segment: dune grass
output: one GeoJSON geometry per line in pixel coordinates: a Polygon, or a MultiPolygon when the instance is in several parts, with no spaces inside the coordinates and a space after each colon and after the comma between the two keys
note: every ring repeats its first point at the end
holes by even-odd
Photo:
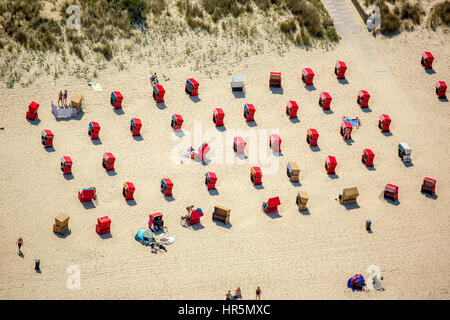
{"type": "Polygon", "coordinates": [[[450,1],[446,0],[433,6],[431,10],[430,9],[430,14],[428,20],[428,24],[431,28],[436,29],[439,25],[443,25],[449,28],[450,24],[450,1]]]}
{"type": "Polygon", "coordinates": [[[402,30],[414,30],[413,25],[421,25],[422,21],[422,18],[426,13],[419,2],[414,2],[407,0],[365,0],[363,4],[367,7],[373,4],[377,5],[381,11],[381,33],[387,35],[399,34],[402,30]]]}

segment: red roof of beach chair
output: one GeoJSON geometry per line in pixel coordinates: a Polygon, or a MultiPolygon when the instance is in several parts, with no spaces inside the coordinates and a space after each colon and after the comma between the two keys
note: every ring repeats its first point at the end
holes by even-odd
{"type": "Polygon", "coordinates": [[[157,213],[150,214],[149,217],[150,221],[152,221],[157,217],[161,216],[162,218],[163,214],[159,212],[155,212],[157,213]]]}
{"type": "Polygon", "coordinates": [[[108,229],[110,228],[111,220],[108,216],[103,216],[105,217],[98,218],[97,221],[97,225],[102,229],[108,229]]]}
{"type": "Polygon", "coordinates": [[[261,171],[260,167],[252,167],[252,169],[255,173],[256,176],[260,177],[262,175],[262,171],[261,171]]]}
{"type": "Polygon", "coordinates": [[[309,129],[309,131],[310,131],[313,138],[315,139],[319,137],[319,135],[316,129],[309,129]]]}
{"type": "Polygon", "coordinates": [[[366,154],[369,159],[373,159],[374,158],[374,154],[372,150],[370,149],[364,149],[364,153],[366,154]]]}
{"type": "Polygon", "coordinates": [[[155,87],[159,95],[163,95],[165,92],[165,91],[162,85],[157,84],[156,86],[155,84],[155,87]]]}
{"type": "Polygon", "coordinates": [[[272,197],[274,198],[270,198],[267,203],[268,203],[269,207],[274,207],[280,205],[281,203],[279,199],[279,197],[272,197]]]}
{"type": "Polygon", "coordinates": [[[91,121],[93,122],[90,122],[89,126],[93,128],[94,132],[98,132],[100,129],[100,124],[99,126],[98,122],[91,121]]]}
{"type": "Polygon", "coordinates": [[[109,160],[110,162],[114,162],[116,158],[114,156],[112,153],[106,152],[105,154],[104,152],[103,158],[108,161],[109,160]]]}
{"type": "Polygon", "coordinates": [[[275,143],[281,143],[281,139],[278,134],[272,134],[270,137],[271,142],[273,143],[277,142],[275,143]]]}
{"type": "Polygon", "coordinates": [[[175,118],[177,124],[180,125],[182,124],[184,120],[183,120],[182,116],[178,114],[174,114],[173,117],[174,118],[175,118]]]}
{"type": "Polygon", "coordinates": [[[44,134],[48,137],[52,137],[54,136],[52,132],[50,130],[46,129],[45,129],[43,130],[43,134],[44,134]]]}
{"type": "Polygon", "coordinates": [[[422,57],[423,59],[427,59],[429,61],[427,62],[432,62],[434,60],[434,56],[430,53],[432,52],[423,52],[422,57]]]}
{"type": "Polygon", "coordinates": [[[217,177],[215,173],[213,172],[207,172],[207,177],[209,177],[209,181],[212,183],[215,183],[217,181],[217,177]]]}
{"type": "Polygon", "coordinates": [[[218,119],[223,119],[225,114],[224,115],[224,111],[220,108],[215,108],[214,111],[214,116],[218,116],[220,118],[218,119]]]}
{"type": "Polygon", "coordinates": [[[197,208],[197,209],[191,212],[190,219],[193,220],[200,219],[198,218],[203,217],[203,213],[201,209],[199,208],[197,208]]]}
{"type": "Polygon", "coordinates": [[[133,122],[136,129],[140,129],[142,126],[141,120],[137,118],[133,118],[132,121],[133,122]]]}
{"type": "Polygon", "coordinates": [[[370,98],[370,94],[365,90],[360,90],[359,95],[360,97],[364,97],[364,99],[368,99],[370,98]]]}
{"type": "Polygon", "coordinates": [[[93,199],[95,196],[95,192],[96,194],[95,188],[83,188],[81,192],[83,198],[89,198],[93,199]]]}
{"type": "Polygon", "coordinates": [[[293,112],[298,111],[298,103],[297,105],[296,101],[290,100],[288,101],[288,105],[292,110],[293,112]]]}
{"type": "Polygon", "coordinates": [[[346,120],[342,121],[342,128],[347,128],[352,129],[352,126],[350,122],[346,120]]]}
{"type": "Polygon", "coordinates": [[[310,68],[304,68],[302,72],[303,75],[308,77],[309,78],[314,77],[314,73],[312,69],[310,68]]]}
{"type": "Polygon", "coordinates": [[[33,101],[32,101],[29,106],[29,112],[36,112],[39,106],[39,104],[33,101]]]}
{"type": "Polygon", "coordinates": [[[445,81],[437,81],[436,86],[436,87],[442,89],[440,90],[444,89],[447,89],[447,86],[445,81]]]}
{"type": "Polygon", "coordinates": [[[121,102],[123,100],[123,96],[122,96],[121,92],[117,91],[113,91],[114,94],[116,98],[117,102],[121,102]]]}
{"type": "Polygon", "coordinates": [[[236,137],[235,136],[234,141],[237,145],[242,145],[242,144],[246,145],[246,143],[243,137],[239,136],[240,137],[236,137]]]}
{"type": "Polygon", "coordinates": [[[168,178],[165,178],[161,180],[165,183],[165,184],[168,189],[170,189],[174,186],[173,185],[172,181],[168,178]]]}
{"type": "Polygon", "coordinates": [[[201,147],[199,147],[199,152],[202,157],[210,150],[210,148],[207,143],[203,143],[201,147]]]}
{"type": "Polygon", "coordinates": [[[394,184],[392,184],[388,183],[386,186],[386,190],[396,191],[398,188],[399,187],[394,184]]]}
{"type": "Polygon", "coordinates": [[[337,164],[336,158],[333,156],[327,156],[326,161],[328,163],[333,166],[333,165],[336,166],[337,164]]]}
{"type": "Polygon", "coordinates": [[[337,68],[342,72],[344,72],[347,68],[345,62],[341,61],[337,61],[336,65],[336,69],[337,68]]]}
{"type": "Polygon", "coordinates": [[[61,158],[61,162],[63,162],[67,164],[72,164],[72,161],[70,157],[68,156],[64,156],[61,158]]]}
{"type": "Polygon", "coordinates": [[[329,100],[330,102],[332,98],[331,96],[328,92],[321,92],[320,97],[320,99],[325,100],[329,100]]]}
{"type": "Polygon", "coordinates": [[[383,122],[387,125],[390,124],[391,120],[389,116],[385,114],[381,114],[380,117],[380,121],[385,121],[383,122]]]}
{"type": "Polygon", "coordinates": [[[248,110],[250,114],[254,114],[255,112],[255,108],[253,104],[247,104],[243,107],[246,108],[248,109],[246,110],[248,110]]]}
{"type": "Polygon", "coordinates": [[[194,88],[196,88],[200,85],[199,84],[194,78],[189,78],[187,81],[191,83],[194,88]]]}
{"type": "Polygon", "coordinates": [[[398,186],[391,184],[386,184],[385,189],[387,191],[391,192],[395,193],[393,192],[398,192],[398,186]]]}
{"type": "Polygon", "coordinates": [[[125,184],[127,188],[130,192],[134,192],[135,191],[135,187],[133,183],[131,182],[126,182],[123,184],[125,184]]]}
{"type": "Polygon", "coordinates": [[[425,176],[424,181],[427,181],[433,184],[437,183],[436,182],[436,180],[432,178],[426,177],[425,176]]]}

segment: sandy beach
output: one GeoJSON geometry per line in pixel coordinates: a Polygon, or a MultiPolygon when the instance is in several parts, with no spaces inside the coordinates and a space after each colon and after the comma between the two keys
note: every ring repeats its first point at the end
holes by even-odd
{"type": "Polygon", "coordinates": [[[344,40],[331,49],[314,48],[309,50],[293,47],[284,55],[266,53],[245,58],[226,72],[211,77],[188,67],[133,61],[121,72],[106,67],[94,81],[101,84],[103,92],[94,92],[84,79],[68,76],[56,79],[46,74],[27,88],[2,89],[0,106],[0,146],[0,258],[0,299],[222,299],[228,290],[242,289],[243,299],[254,299],[256,286],[262,287],[262,299],[450,299],[450,230],[449,225],[450,187],[449,100],[437,100],[434,87],[437,80],[450,81],[450,34],[422,29],[391,37],[366,37],[388,71],[368,73],[356,51],[344,40]],[[137,229],[147,227],[149,213],[162,212],[169,233],[176,236],[175,244],[167,246],[167,253],[153,254],[134,239],[137,229]],[[70,98],[77,93],[84,96],[86,107],[77,118],[56,121],[49,104],[66,88],[70,98]],[[378,266],[382,273],[384,291],[353,292],[346,287],[347,279],[357,273],[366,274],[371,265],[378,266]],[[211,145],[208,164],[179,160],[187,146],[199,147],[204,141],[211,145]],[[397,104],[381,90],[384,74],[389,74],[409,101],[408,105],[397,104]],[[185,229],[179,222],[189,204],[202,208],[205,215],[198,226],[185,229]],[[249,159],[238,159],[232,150],[232,138],[240,134],[257,136],[253,145],[247,142],[246,153],[249,159]],[[351,144],[344,141],[339,132],[342,116],[359,117],[362,126],[353,130],[351,144]],[[53,219],[61,213],[69,214],[71,234],[60,238],[52,232],[53,219]],[[149,77],[154,72],[166,77],[158,79],[166,91],[164,105],[154,103],[149,77]],[[342,188],[358,186],[358,205],[347,208],[337,201],[342,188]],[[80,188],[96,186],[98,205],[85,206],[77,199],[80,188]],[[225,226],[210,219],[215,205],[231,208],[230,224],[225,226]],[[111,218],[111,237],[104,239],[95,232],[96,219],[106,215],[111,218]],[[256,188],[250,183],[249,172],[254,164],[266,168],[262,188],[256,188]],[[379,196],[388,182],[399,186],[399,203],[393,204],[379,196]],[[419,192],[424,176],[437,179],[436,198],[428,197],[419,192]],[[412,148],[412,165],[404,165],[397,155],[397,144],[407,142],[412,148]],[[286,176],[287,161],[296,161],[300,168],[300,185],[293,185],[286,176]],[[267,136],[276,131],[282,139],[282,155],[271,155],[267,136]],[[265,215],[260,204],[277,195],[281,201],[278,214],[265,215]],[[79,266],[81,281],[80,289],[69,289],[67,267],[79,266]],[[127,204],[122,195],[122,184],[129,180],[136,186],[135,203],[127,204]],[[73,178],[64,177],[59,167],[62,155],[70,155],[73,161],[73,178]],[[203,181],[207,171],[214,171],[218,176],[217,194],[210,194],[203,181]],[[230,90],[231,75],[242,75],[245,82],[245,97],[230,90]],[[161,178],[170,178],[174,184],[172,201],[166,200],[159,190],[161,178]],[[115,173],[107,173],[101,164],[103,152],[112,152],[116,157],[115,173]],[[189,97],[184,90],[185,80],[192,77],[200,83],[198,99],[189,97]],[[116,112],[109,103],[110,92],[117,89],[124,95],[123,110],[116,112]],[[435,57],[432,73],[427,73],[419,63],[423,51],[432,51],[435,57]],[[43,129],[51,129],[55,136],[53,150],[46,150],[39,141],[43,129]],[[370,110],[362,110],[355,101],[360,88],[371,93],[370,110]],[[375,168],[371,171],[360,162],[364,148],[371,148],[375,154],[375,168]],[[382,134],[377,125],[381,113],[392,115],[391,134],[382,134]],[[100,142],[93,143],[87,134],[89,121],[98,121],[101,127],[100,142]],[[306,132],[310,127],[319,131],[319,150],[312,150],[306,142],[306,132]],[[183,135],[176,136],[169,124],[174,113],[184,116],[183,135]],[[268,86],[270,71],[282,72],[282,90],[271,91],[268,86]],[[142,139],[134,139],[128,129],[133,116],[142,119],[142,139]],[[307,88],[301,81],[301,71],[306,66],[315,71],[314,88],[307,88]],[[299,189],[309,194],[308,212],[299,212],[295,200],[299,189]],[[317,105],[321,91],[328,91],[333,98],[330,112],[325,112],[317,105]],[[284,112],[288,99],[299,103],[298,121],[291,121],[284,112]],[[337,59],[347,63],[346,82],[338,82],[333,71],[337,59]],[[24,118],[30,101],[39,102],[39,119],[31,123],[24,118]],[[249,126],[242,117],[245,103],[254,104],[256,125],[249,126]],[[212,120],[213,109],[218,107],[225,111],[225,128],[216,129],[212,120]],[[327,176],[323,162],[329,154],[337,158],[336,176],[327,176]],[[20,237],[24,238],[23,258],[18,256],[15,242],[20,237]],[[42,274],[34,271],[34,259],[40,259],[42,274]],[[372,220],[372,234],[365,230],[365,220],[372,220]],[[248,156],[253,151],[257,159],[248,156]]]}

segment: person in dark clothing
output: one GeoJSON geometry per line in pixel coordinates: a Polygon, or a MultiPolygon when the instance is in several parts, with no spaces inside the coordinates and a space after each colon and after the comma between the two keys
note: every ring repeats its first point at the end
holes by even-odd
{"type": "Polygon", "coordinates": [[[19,254],[21,253],[21,248],[23,244],[23,240],[21,236],[17,241],[18,242],[16,242],[18,246],[19,254]]]}
{"type": "Polygon", "coordinates": [[[258,286],[256,290],[256,300],[260,300],[260,295],[262,291],[260,287],[258,286]]]}

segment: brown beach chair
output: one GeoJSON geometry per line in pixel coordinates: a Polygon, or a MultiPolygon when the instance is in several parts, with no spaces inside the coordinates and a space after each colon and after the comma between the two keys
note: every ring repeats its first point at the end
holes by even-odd
{"type": "Polygon", "coordinates": [[[342,204],[348,204],[355,203],[357,202],[357,198],[359,195],[357,187],[353,187],[349,188],[344,188],[342,194],[339,195],[339,202],[342,204]]]}

